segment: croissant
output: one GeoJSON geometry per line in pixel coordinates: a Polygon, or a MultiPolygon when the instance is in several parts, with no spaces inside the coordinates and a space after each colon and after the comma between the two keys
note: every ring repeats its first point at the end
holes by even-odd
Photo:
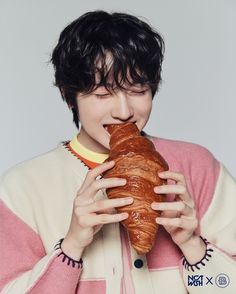
{"type": "Polygon", "coordinates": [[[139,255],[145,254],[149,252],[153,246],[155,241],[158,228],[158,224],[154,220],[161,214],[151,208],[151,203],[155,201],[160,202],[164,201],[164,196],[157,194],[153,191],[154,186],[166,184],[166,181],[158,177],[158,172],[168,170],[168,165],[161,155],[157,152],[153,143],[148,139],[141,135],[136,125],[132,123],[127,123],[106,126],[110,136],[110,149],[109,158],[105,161],[115,160],[115,164],[113,168],[107,171],[103,175],[104,178],[116,177],[121,178],[125,178],[127,181],[126,185],[107,189],[106,192],[109,199],[132,196],[134,200],[132,204],[117,208],[117,213],[127,212],[130,216],[121,222],[128,232],[131,244],[139,255]]]}

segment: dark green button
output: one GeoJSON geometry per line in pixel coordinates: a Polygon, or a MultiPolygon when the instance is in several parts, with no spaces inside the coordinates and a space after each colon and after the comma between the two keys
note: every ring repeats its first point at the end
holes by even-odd
{"type": "Polygon", "coordinates": [[[143,261],[140,259],[136,259],[134,262],[134,266],[137,268],[142,268],[143,266],[143,261]]]}

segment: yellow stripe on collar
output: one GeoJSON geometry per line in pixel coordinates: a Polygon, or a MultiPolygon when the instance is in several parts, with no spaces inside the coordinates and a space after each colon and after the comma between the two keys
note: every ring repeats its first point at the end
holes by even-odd
{"type": "Polygon", "coordinates": [[[105,159],[109,158],[108,157],[108,154],[104,154],[95,152],[88,149],[80,143],[76,135],[72,140],[71,139],[70,145],[73,150],[84,158],[90,161],[98,163],[103,163],[105,159]]]}

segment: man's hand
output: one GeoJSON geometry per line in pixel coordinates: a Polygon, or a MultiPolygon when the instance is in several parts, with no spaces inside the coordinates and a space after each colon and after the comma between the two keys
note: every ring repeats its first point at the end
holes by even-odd
{"type": "Polygon", "coordinates": [[[154,210],[162,211],[161,217],[156,218],[157,223],[164,226],[165,230],[171,235],[172,239],[181,250],[187,259],[190,263],[194,263],[200,260],[204,255],[206,246],[202,239],[194,233],[198,225],[198,220],[196,216],[196,213],[194,201],[189,193],[184,175],[178,172],[167,171],[159,173],[159,177],[163,179],[169,179],[175,181],[175,184],[171,185],[166,185],[158,186],[154,188],[154,192],[158,194],[176,194],[175,201],[171,202],[163,202],[161,203],[153,202],[151,206],[154,210]]]}

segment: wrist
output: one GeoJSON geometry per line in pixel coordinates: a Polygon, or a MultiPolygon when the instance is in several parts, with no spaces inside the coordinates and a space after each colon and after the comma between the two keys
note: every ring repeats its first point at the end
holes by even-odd
{"type": "Polygon", "coordinates": [[[206,244],[200,236],[194,235],[189,239],[189,240],[179,246],[183,254],[186,259],[190,264],[194,264],[198,262],[204,257],[206,250],[206,244]]]}
{"type": "Polygon", "coordinates": [[[75,260],[77,260],[79,261],[82,256],[84,249],[84,248],[78,246],[73,240],[65,238],[62,242],[61,245],[61,249],[66,255],[75,260]]]}

